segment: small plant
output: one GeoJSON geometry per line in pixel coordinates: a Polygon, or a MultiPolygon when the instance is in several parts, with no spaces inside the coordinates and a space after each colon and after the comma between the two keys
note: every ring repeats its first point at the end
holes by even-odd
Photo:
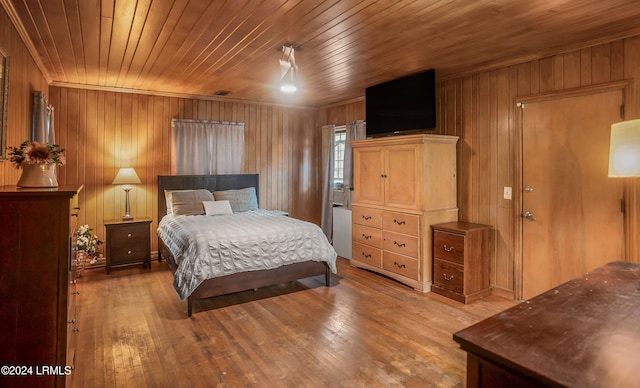
{"type": "Polygon", "coordinates": [[[77,252],[85,252],[86,256],[90,259],[91,264],[95,263],[100,254],[99,247],[103,242],[93,233],[93,229],[88,225],[81,225],[76,233],[76,248],[75,246],[77,252]]]}

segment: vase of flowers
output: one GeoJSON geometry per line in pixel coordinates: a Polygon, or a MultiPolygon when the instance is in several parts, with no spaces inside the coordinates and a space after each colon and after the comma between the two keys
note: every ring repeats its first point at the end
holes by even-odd
{"type": "Polygon", "coordinates": [[[52,145],[43,143],[26,140],[18,147],[6,147],[9,151],[9,160],[15,167],[22,170],[22,174],[16,186],[26,188],[30,187],[34,188],[41,187],[57,187],[56,168],[57,165],[64,165],[65,161],[64,150],[57,144],[52,145]]]}
{"type": "Polygon", "coordinates": [[[92,228],[86,224],[79,227],[75,235],[76,239],[75,249],[76,251],[76,276],[81,277],[86,264],[94,264],[97,262],[100,255],[99,247],[102,243],[94,233],[92,228]]]}

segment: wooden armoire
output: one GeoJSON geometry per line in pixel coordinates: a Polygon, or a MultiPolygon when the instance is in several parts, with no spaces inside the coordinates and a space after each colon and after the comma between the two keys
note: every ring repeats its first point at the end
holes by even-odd
{"type": "Polygon", "coordinates": [[[456,145],[458,137],[453,136],[419,134],[352,141],[354,160],[354,199],[352,209],[352,238],[353,244],[351,265],[380,273],[406,284],[421,292],[430,292],[432,281],[432,234],[431,225],[458,220],[456,164],[456,145]]]}
{"type": "Polygon", "coordinates": [[[0,382],[0,386],[27,387],[62,387],[72,378],[75,352],[75,339],[77,328],[75,317],[75,277],[71,249],[73,243],[72,237],[78,214],[77,195],[80,190],[79,186],[61,186],[57,188],[29,189],[19,189],[14,186],[0,186],[0,365],[4,367],[0,382]]]}

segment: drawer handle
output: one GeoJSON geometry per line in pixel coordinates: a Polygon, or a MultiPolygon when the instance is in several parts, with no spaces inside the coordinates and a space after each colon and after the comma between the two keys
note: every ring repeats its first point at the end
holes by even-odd
{"type": "Polygon", "coordinates": [[[362,237],[366,240],[371,239],[372,237],[372,235],[365,235],[363,232],[362,237]]]}
{"type": "Polygon", "coordinates": [[[406,246],[406,244],[404,243],[399,243],[396,241],[394,241],[394,245],[399,246],[397,247],[402,248],[406,246]]]}
{"type": "Polygon", "coordinates": [[[373,256],[370,254],[368,254],[364,252],[360,253],[366,258],[370,258],[373,256]]]}
{"type": "Polygon", "coordinates": [[[130,250],[126,252],[128,253],[126,254],[131,255],[132,253],[132,251],[130,250]]]}
{"type": "Polygon", "coordinates": [[[443,272],[443,276],[446,281],[450,281],[455,277],[452,275],[448,277],[445,272],[444,274],[443,272]]]}
{"type": "Polygon", "coordinates": [[[75,295],[80,295],[80,291],[77,291],[77,290],[72,293],[75,295]]]}
{"type": "Polygon", "coordinates": [[[361,215],[363,216],[361,217],[365,220],[371,220],[372,218],[372,216],[361,215]]]}
{"type": "Polygon", "coordinates": [[[444,247],[443,245],[444,251],[449,252],[453,252],[454,250],[454,246],[448,247],[446,246],[448,245],[444,245],[444,247]]]}
{"type": "Polygon", "coordinates": [[[75,328],[71,331],[75,332],[79,332],[79,328],[75,327],[77,328],[75,328]]]}
{"type": "Polygon", "coordinates": [[[132,233],[128,233],[127,236],[128,237],[132,237],[132,233]]]}
{"type": "Polygon", "coordinates": [[[401,269],[406,268],[406,265],[404,264],[398,264],[398,263],[394,261],[394,266],[395,266],[401,269]]]}
{"type": "Polygon", "coordinates": [[[67,322],[70,324],[75,324],[76,320],[74,319],[72,319],[67,322]]]}
{"type": "Polygon", "coordinates": [[[394,223],[398,225],[405,225],[406,222],[404,221],[399,221],[395,219],[394,218],[394,223]]]}

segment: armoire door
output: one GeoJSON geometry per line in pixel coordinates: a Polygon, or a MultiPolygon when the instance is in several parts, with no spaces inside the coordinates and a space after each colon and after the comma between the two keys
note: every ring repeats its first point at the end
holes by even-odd
{"type": "Polygon", "coordinates": [[[422,149],[420,144],[404,144],[385,147],[385,204],[388,206],[410,209],[420,209],[422,205],[422,198],[419,184],[423,181],[422,173],[421,156],[422,149]]]}
{"type": "Polygon", "coordinates": [[[383,147],[359,147],[353,149],[354,155],[354,190],[354,201],[361,204],[384,205],[384,176],[383,147]]]}
{"type": "Polygon", "coordinates": [[[525,103],[522,113],[522,258],[522,299],[528,299],[606,263],[623,258],[623,215],[621,211],[621,199],[624,193],[621,180],[608,177],[608,158],[610,127],[612,123],[621,121],[620,108],[623,103],[622,90],[585,94],[525,103]]]}

